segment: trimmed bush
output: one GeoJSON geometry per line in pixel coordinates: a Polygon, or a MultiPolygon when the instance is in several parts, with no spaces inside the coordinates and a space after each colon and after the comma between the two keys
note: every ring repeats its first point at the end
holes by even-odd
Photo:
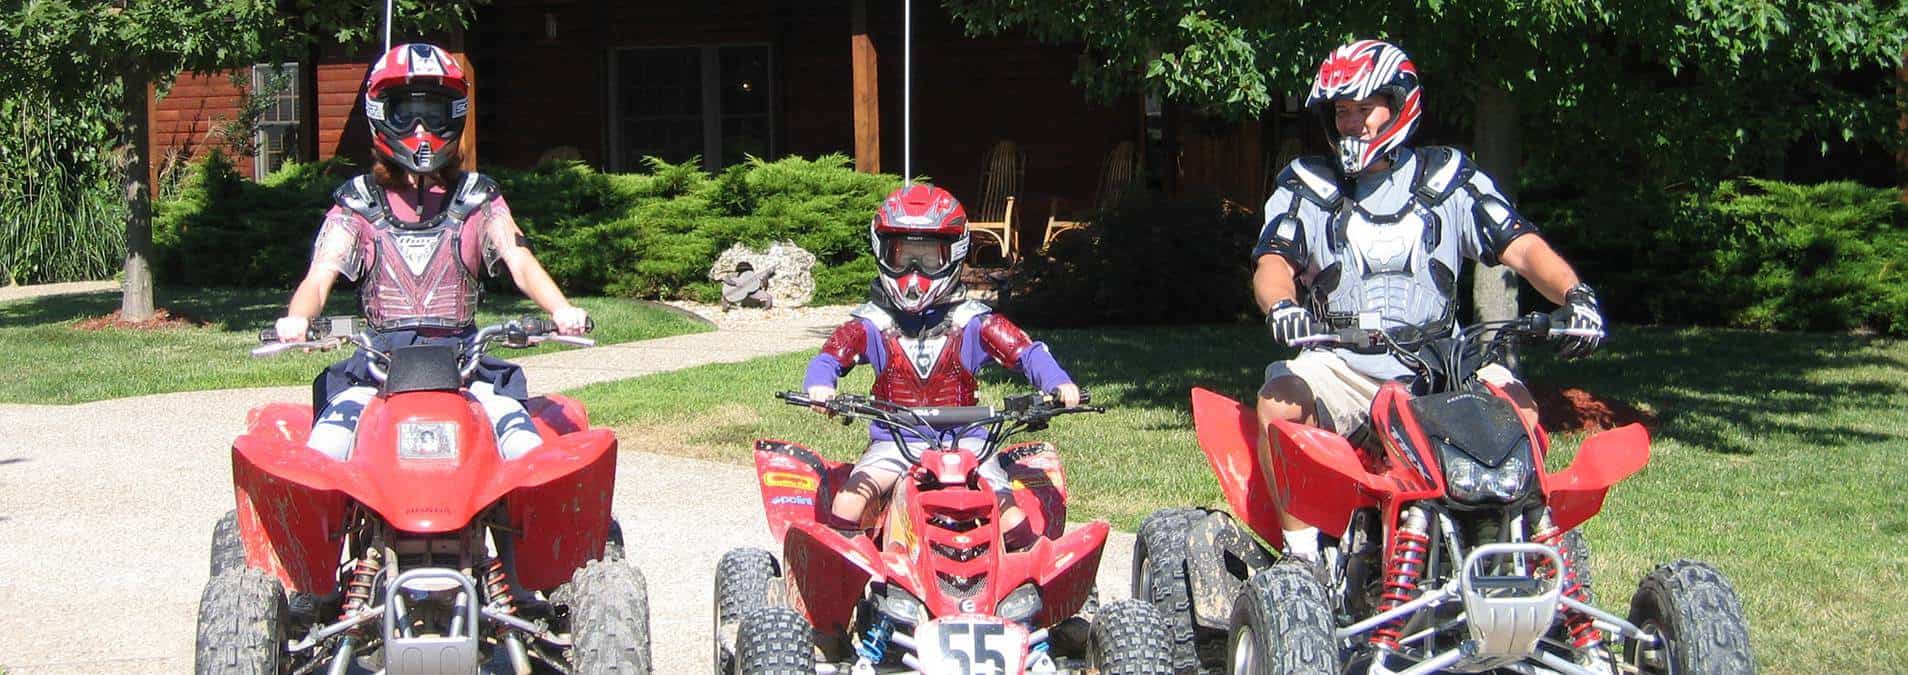
{"type": "MultiPolygon", "coordinates": [[[[717,291],[705,274],[720,252],[738,241],[758,248],[777,240],[790,240],[817,256],[817,302],[851,302],[863,298],[874,269],[866,239],[867,222],[885,194],[899,184],[898,176],[855,173],[850,158],[836,154],[810,160],[792,157],[770,162],[754,159],[711,178],[700,169],[699,159],[674,165],[652,159],[644,174],[605,174],[578,163],[555,164],[528,171],[491,170],[538,257],[567,294],[714,300],[717,291]]],[[[155,232],[161,278],[167,282],[203,286],[281,286],[289,289],[306,270],[310,246],[332,190],[355,170],[339,161],[289,166],[253,184],[216,155],[195,164],[169,198],[158,203],[155,232]]]]}
{"type": "Polygon", "coordinates": [[[1605,309],[1621,319],[1659,323],[1724,325],[1760,329],[1829,331],[1868,330],[1895,336],[1908,335],[1908,215],[1895,189],[1868,187],[1845,181],[1805,185],[1749,178],[1727,181],[1705,194],[1643,197],[1632,200],[1554,202],[1529,211],[1602,295],[1605,309]]]}
{"type": "Polygon", "coordinates": [[[1210,195],[1173,197],[1153,192],[1132,192],[1082,232],[1067,233],[1056,239],[1046,256],[1030,257],[1015,268],[1005,309],[1018,322],[1034,326],[1067,326],[1117,324],[1174,324],[1222,322],[1242,319],[1252,310],[1250,253],[1259,228],[1256,216],[1230,211],[1219,197],[1210,195]]]}

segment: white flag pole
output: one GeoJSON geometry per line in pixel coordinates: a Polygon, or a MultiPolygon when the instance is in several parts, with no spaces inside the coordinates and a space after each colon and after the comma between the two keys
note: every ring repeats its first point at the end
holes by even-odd
{"type": "Polygon", "coordinates": [[[904,0],[904,73],[903,168],[903,181],[911,181],[913,177],[911,166],[911,141],[912,121],[911,114],[912,92],[912,0],[904,0]]]}
{"type": "Polygon", "coordinates": [[[393,0],[386,0],[384,12],[384,52],[388,52],[391,48],[391,39],[393,8],[393,0]]]}

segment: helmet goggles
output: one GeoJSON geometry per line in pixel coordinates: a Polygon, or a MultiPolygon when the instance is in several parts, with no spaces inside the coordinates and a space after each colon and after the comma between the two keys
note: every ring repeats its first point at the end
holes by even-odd
{"type": "Polygon", "coordinates": [[[406,132],[421,123],[425,129],[433,133],[442,134],[455,130],[455,99],[443,93],[413,90],[392,92],[387,98],[384,107],[385,118],[390,127],[406,132]]]}
{"type": "Polygon", "coordinates": [[[951,250],[952,244],[950,239],[938,236],[914,234],[885,234],[880,236],[880,254],[876,259],[883,271],[891,275],[900,275],[910,270],[932,277],[943,275],[954,266],[951,250]]]}

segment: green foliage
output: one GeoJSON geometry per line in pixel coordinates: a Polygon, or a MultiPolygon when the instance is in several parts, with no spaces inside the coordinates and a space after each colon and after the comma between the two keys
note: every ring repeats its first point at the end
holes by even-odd
{"type": "MultiPolygon", "coordinates": [[[[817,302],[846,302],[861,299],[874,272],[866,239],[866,223],[882,198],[900,182],[896,176],[857,174],[846,156],[829,155],[813,160],[791,157],[772,162],[752,160],[712,179],[699,169],[699,159],[675,165],[652,159],[648,174],[604,174],[579,163],[550,164],[530,171],[499,170],[493,174],[543,265],[568,293],[655,298],[715,298],[715,288],[705,274],[721,251],[738,242],[758,248],[787,239],[816,255],[817,302]]],[[[352,170],[341,161],[287,166],[256,184],[244,180],[220,154],[195,163],[170,197],[160,200],[155,227],[159,276],[170,284],[289,287],[304,273],[320,216],[331,204],[330,193],[352,170]]]]}
{"type": "Polygon", "coordinates": [[[1603,293],[1605,307],[1621,320],[1683,324],[1717,324],[1760,329],[1829,331],[1870,330],[1890,335],[1908,335],[1908,213],[1895,190],[1864,187],[1850,182],[1798,185],[1758,179],[1727,180],[1711,192],[1680,196],[1643,196],[1612,206],[1600,200],[1560,201],[1538,212],[1551,219],[1550,234],[1571,259],[1598,262],[1584,265],[1586,275],[1603,293]]]}
{"type": "Polygon", "coordinates": [[[1133,192],[1082,232],[1067,233],[1056,239],[1046,256],[1029,258],[1015,269],[1006,309],[1018,322],[1042,326],[1209,323],[1236,320],[1251,306],[1249,255],[1257,229],[1251,216],[1228,211],[1217,196],[1171,197],[1149,192],[1133,192]]]}
{"type": "Polygon", "coordinates": [[[58,105],[42,93],[0,99],[0,187],[0,252],[0,283],[19,284],[105,278],[117,267],[124,250],[123,234],[126,208],[118,193],[122,172],[112,160],[107,128],[98,121],[68,115],[63,101],[58,105]]]}

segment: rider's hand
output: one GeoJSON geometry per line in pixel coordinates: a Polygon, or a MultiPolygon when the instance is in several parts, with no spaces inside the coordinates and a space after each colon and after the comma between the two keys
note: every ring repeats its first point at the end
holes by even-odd
{"type": "Polygon", "coordinates": [[[301,343],[307,341],[310,324],[310,318],[287,315],[276,320],[275,329],[278,340],[283,343],[301,343]]]}
{"type": "Polygon", "coordinates": [[[1266,322],[1274,338],[1282,344],[1293,345],[1294,341],[1317,334],[1316,321],[1311,311],[1289,300],[1282,300],[1271,309],[1266,318],[1266,322]]]}
{"type": "Polygon", "coordinates": [[[1063,407],[1069,408],[1076,407],[1080,404],[1081,397],[1079,388],[1076,384],[1068,383],[1057,386],[1052,393],[1061,401],[1063,407]]]}
{"type": "Polygon", "coordinates": [[[1596,295],[1588,285],[1580,283],[1566,293],[1566,303],[1559,313],[1568,313],[1566,329],[1571,331],[1594,332],[1594,336],[1588,335],[1566,335],[1559,341],[1558,353],[1567,358],[1587,356],[1598,348],[1604,336],[1604,322],[1596,295]]]}
{"type": "Polygon", "coordinates": [[[824,404],[836,397],[836,390],[831,387],[817,385],[808,387],[806,393],[813,402],[811,409],[819,413],[830,414],[824,404]]]}
{"type": "Polygon", "coordinates": [[[552,319],[557,325],[559,333],[563,335],[574,336],[584,335],[588,324],[588,313],[581,308],[573,306],[566,306],[552,312],[552,319]]]}

